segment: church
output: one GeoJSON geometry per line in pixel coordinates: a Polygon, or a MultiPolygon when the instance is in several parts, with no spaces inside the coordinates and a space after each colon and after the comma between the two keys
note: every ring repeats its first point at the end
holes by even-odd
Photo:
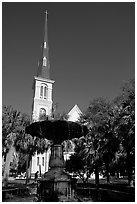
{"type": "MultiPolygon", "coordinates": [[[[42,117],[52,118],[52,110],[53,104],[52,95],[54,80],[50,79],[50,71],[49,50],[48,41],[47,20],[47,10],[45,16],[44,37],[44,41],[42,47],[42,52],[41,59],[39,59],[38,71],[36,76],[34,76],[33,87],[33,93],[32,114],[32,122],[36,122],[41,120],[42,117]]],[[[43,154],[37,154],[37,151],[36,153],[32,158],[31,175],[33,175],[38,171],[42,174],[48,171],[50,154],[50,149],[43,154]]],[[[78,106],[76,104],[70,111],[68,114],[68,120],[71,121],[77,121],[79,117],[82,113],[78,106]]],[[[68,159],[68,155],[64,155],[67,157],[68,159]]]]}

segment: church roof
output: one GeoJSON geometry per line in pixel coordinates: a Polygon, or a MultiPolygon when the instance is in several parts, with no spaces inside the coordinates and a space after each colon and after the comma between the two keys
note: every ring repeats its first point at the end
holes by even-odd
{"type": "Polygon", "coordinates": [[[83,114],[82,113],[77,104],[75,104],[73,108],[72,108],[68,114],[69,115],[70,115],[74,112],[78,112],[79,114],[83,114]]]}
{"type": "Polygon", "coordinates": [[[47,12],[46,10],[45,17],[45,21],[44,32],[44,36],[43,41],[44,41],[42,45],[42,48],[39,61],[38,66],[37,78],[38,77],[44,78],[46,79],[50,79],[50,69],[49,54],[48,39],[47,23],[47,12]]]}
{"type": "Polygon", "coordinates": [[[73,108],[72,108],[68,114],[68,120],[71,121],[75,121],[73,122],[77,121],[82,113],[82,112],[79,108],[77,104],[76,105],[75,104],[73,108]]]}

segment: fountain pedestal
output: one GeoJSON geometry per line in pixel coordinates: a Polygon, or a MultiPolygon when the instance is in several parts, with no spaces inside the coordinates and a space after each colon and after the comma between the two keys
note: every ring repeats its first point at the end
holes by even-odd
{"type": "Polygon", "coordinates": [[[61,201],[62,199],[67,200],[72,196],[72,189],[71,185],[72,181],[71,176],[64,171],[65,164],[64,161],[63,153],[62,149],[62,145],[55,145],[51,147],[51,155],[49,165],[50,168],[49,171],[44,174],[44,178],[38,180],[38,192],[39,200],[44,201],[61,201]]]}

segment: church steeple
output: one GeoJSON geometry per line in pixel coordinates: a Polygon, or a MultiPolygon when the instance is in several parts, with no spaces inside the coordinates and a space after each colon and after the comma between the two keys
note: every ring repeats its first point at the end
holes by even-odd
{"type": "Polygon", "coordinates": [[[49,117],[51,117],[52,113],[52,102],[53,104],[52,97],[52,87],[54,83],[54,81],[50,79],[50,73],[49,54],[48,42],[47,27],[47,12],[46,10],[45,17],[45,24],[44,29],[43,42],[41,52],[41,56],[39,60],[39,62],[37,76],[34,77],[33,90],[34,91],[32,109],[32,121],[36,121],[40,120],[41,116],[43,114],[49,117]]]}
{"type": "Polygon", "coordinates": [[[46,10],[45,15],[45,20],[44,35],[44,39],[43,39],[44,41],[42,47],[42,52],[40,62],[39,60],[38,71],[37,76],[40,77],[44,78],[45,79],[50,79],[50,69],[49,54],[48,39],[47,24],[47,16],[48,14],[46,10]]]}

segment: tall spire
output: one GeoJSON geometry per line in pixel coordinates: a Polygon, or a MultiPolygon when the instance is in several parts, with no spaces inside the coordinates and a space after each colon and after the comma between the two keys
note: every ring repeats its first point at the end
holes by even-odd
{"type": "Polygon", "coordinates": [[[47,29],[47,20],[48,14],[46,9],[45,16],[45,29],[44,38],[44,42],[45,42],[49,41],[47,39],[47,31],[46,33],[47,29]]]}
{"type": "Polygon", "coordinates": [[[37,76],[40,77],[47,79],[50,79],[50,75],[49,71],[50,71],[49,54],[48,41],[47,25],[47,16],[48,14],[46,9],[45,16],[45,22],[44,35],[44,39],[43,39],[44,41],[42,47],[42,53],[41,58],[39,64],[37,76]]]}

